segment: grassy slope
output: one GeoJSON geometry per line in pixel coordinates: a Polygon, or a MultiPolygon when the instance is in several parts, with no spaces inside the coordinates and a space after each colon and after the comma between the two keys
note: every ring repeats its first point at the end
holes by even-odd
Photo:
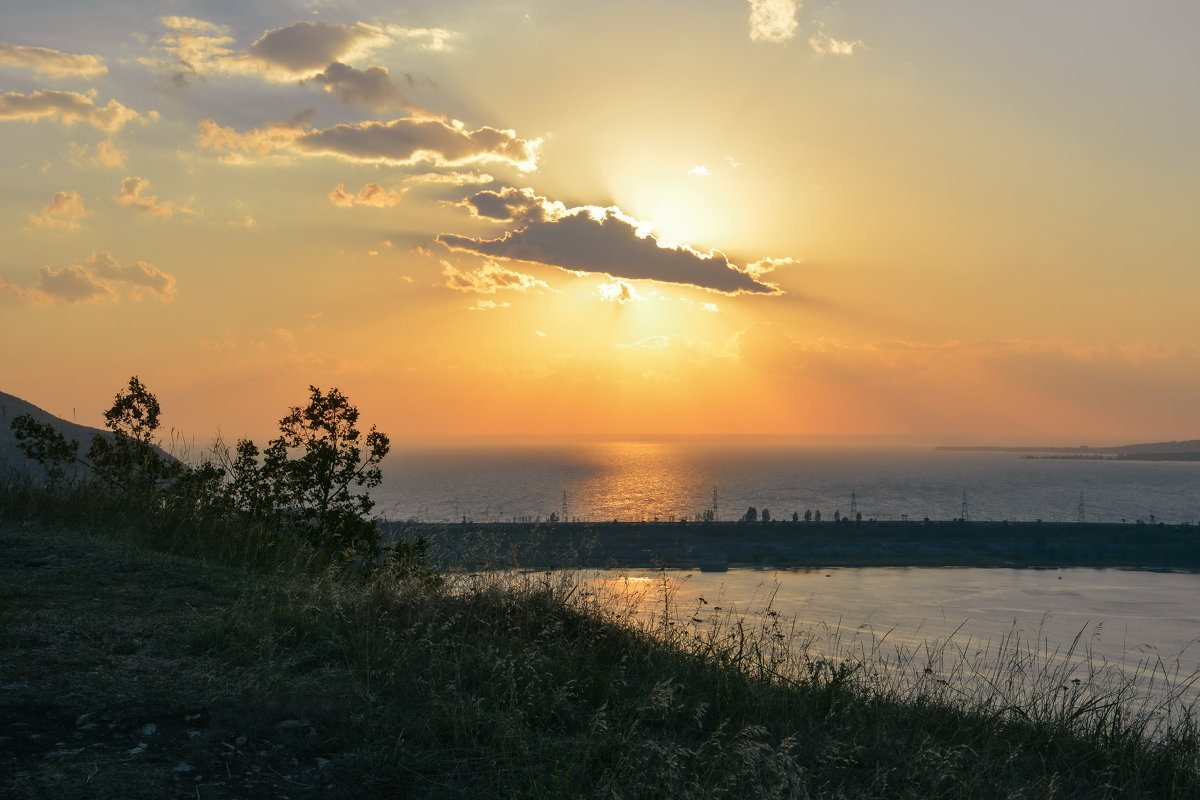
{"type": "Polygon", "coordinates": [[[820,661],[789,662],[775,646],[787,632],[770,619],[752,635],[736,624],[650,631],[614,619],[582,596],[577,585],[536,575],[512,584],[482,576],[435,590],[381,579],[371,583],[253,574],[143,550],[117,540],[40,526],[0,523],[0,797],[647,797],[1075,798],[1200,796],[1193,732],[1152,747],[1108,716],[1064,715],[1034,723],[1002,713],[967,713],[938,702],[866,692],[859,673],[820,661]]]}

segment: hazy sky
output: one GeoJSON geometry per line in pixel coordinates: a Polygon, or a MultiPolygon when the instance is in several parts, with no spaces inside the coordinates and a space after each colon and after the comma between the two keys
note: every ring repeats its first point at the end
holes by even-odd
{"type": "Polygon", "coordinates": [[[974,3],[957,0],[695,0],[586,3],[545,0],[44,2],[6,7],[0,39],[0,336],[0,389],[90,425],[133,373],[160,396],[166,424],[194,437],[262,435],[314,385],[340,388],[394,438],[486,434],[659,433],[912,434],[1130,439],[1200,437],[1200,46],[1200,4],[1187,0],[974,3]]]}

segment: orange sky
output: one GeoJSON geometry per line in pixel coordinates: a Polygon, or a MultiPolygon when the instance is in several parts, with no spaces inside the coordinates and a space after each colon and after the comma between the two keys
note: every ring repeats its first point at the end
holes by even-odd
{"type": "Polygon", "coordinates": [[[160,396],[166,424],[203,443],[214,435],[263,437],[311,385],[339,387],[393,438],[539,434],[889,434],[1109,441],[1200,437],[1200,225],[1200,96],[1195,91],[1200,13],[1192,4],[1091,2],[979,4],[741,0],[585,4],[552,2],[265,2],[239,8],[190,3],[100,2],[65,12],[52,2],[7,11],[0,39],[0,227],[1,389],[90,425],[133,373],[160,396]]]}

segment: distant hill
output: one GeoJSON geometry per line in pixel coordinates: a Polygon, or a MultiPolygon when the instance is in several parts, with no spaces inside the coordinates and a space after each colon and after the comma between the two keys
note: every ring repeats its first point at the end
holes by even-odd
{"type": "Polygon", "coordinates": [[[40,422],[52,425],[68,439],[82,442],[81,452],[85,452],[93,437],[97,435],[110,436],[110,432],[81,425],[59,418],[28,402],[10,394],[0,392],[0,474],[5,474],[11,469],[23,474],[41,475],[41,467],[34,462],[30,462],[19,447],[10,426],[12,419],[23,414],[30,414],[40,422]]]}
{"type": "Polygon", "coordinates": [[[1057,457],[1105,457],[1132,460],[1200,460],[1200,440],[1177,441],[1094,447],[1085,445],[1076,447],[1057,447],[1035,446],[1024,447],[1004,446],[940,446],[934,449],[953,451],[975,451],[1060,454],[1057,457]]]}

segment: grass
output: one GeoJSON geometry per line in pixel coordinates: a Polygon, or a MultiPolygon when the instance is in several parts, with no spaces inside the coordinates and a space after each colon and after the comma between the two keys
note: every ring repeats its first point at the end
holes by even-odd
{"type": "Polygon", "coordinates": [[[651,614],[641,613],[638,598],[606,593],[577,574],[503,570],[448,573],[440,584],[383,571],[367,577],[319,567],[268,532],[111,507],[83,491],[53,499],[34,487],[11,486],[0,492],[0,790],[3,797],[254,797],[573,798],[577,797],[1050,798],[1200,797],[1200,727],[1187,707],[1140,704],[1135,684],[1089,659],[1084,639],[1068,652],[1052,654],[1043,643],[1008,639],[980,659],[972,643],[934,642],[917,651],[890,650],[886,637],[856,651],[841,645],[836,632],[804,631],[771,610],[746,618],[678,607],[668,588],[651,614]]]}

